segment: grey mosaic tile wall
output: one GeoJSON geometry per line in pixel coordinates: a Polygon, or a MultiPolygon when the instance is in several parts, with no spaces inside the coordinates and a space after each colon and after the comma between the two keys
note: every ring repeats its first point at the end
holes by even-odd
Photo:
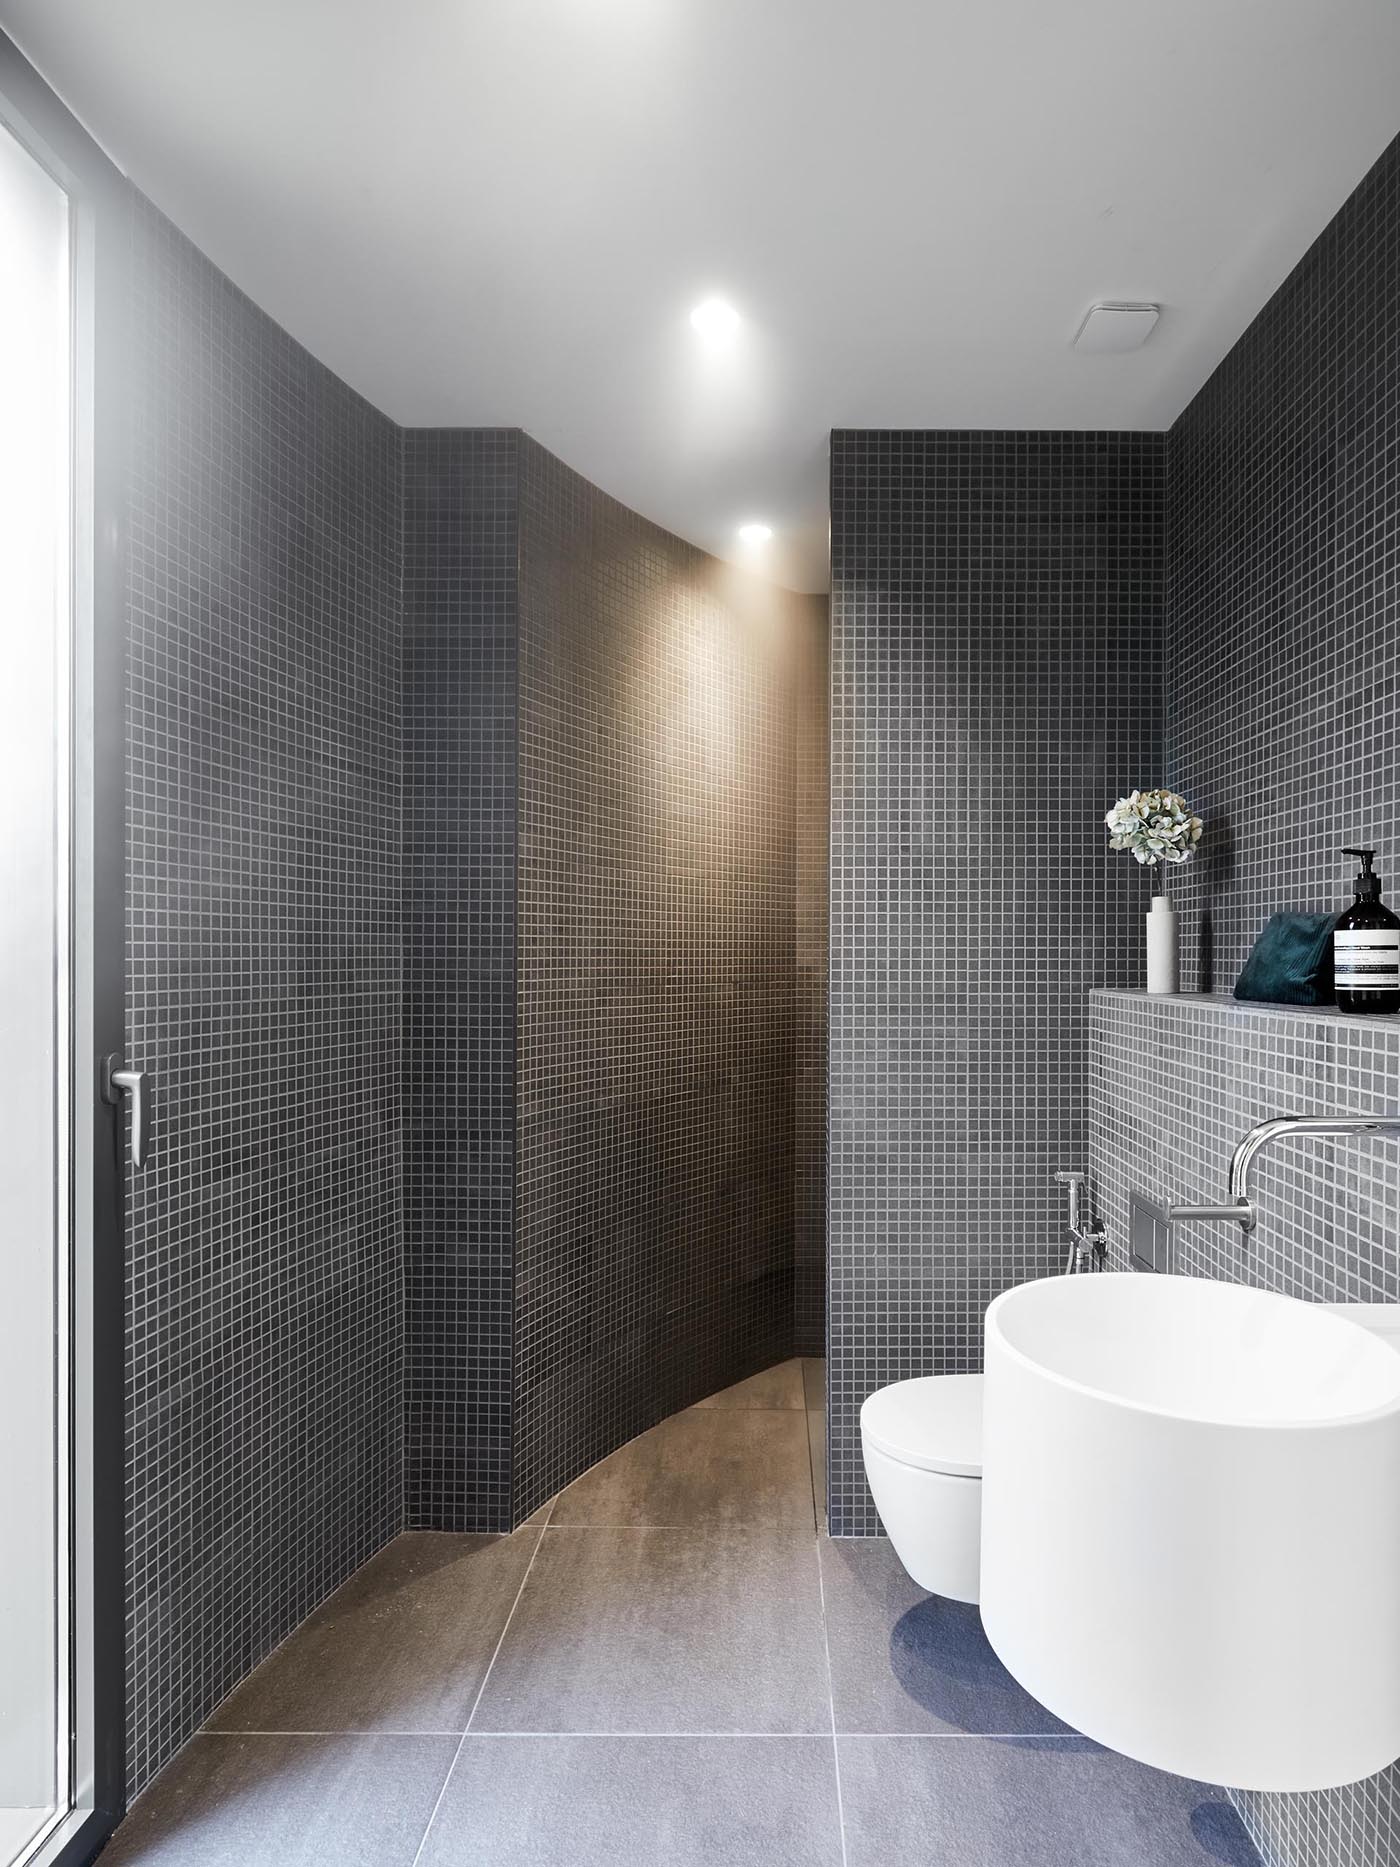
{"type": "Polygon", "coordinates": [[[796,891],[797,989],[795,1178],[795,1354],[818,1357],[826,1354],[826,1147],[829,806],[829,605],[825,598],[809,599],[807,620],[798,624],[796,743],[796,891]]]}
{"type": "MultiPolygon", "coordinates": [[[[1400,1108],[1400,1020],[1239,1006],[1228,997],[1153,1000],[1138,992],[1094,992],[1090,1012],[1090,1153],[1096,1209],[1107,1225],[1114,1268],[1128,1268],[1128,1196],[1135,1187],[1159,1202],[1214,1200],[1223,1196],[1230,1154],[1254,1123],[1281,1112],[1382,1113],[1400,1108]]],[[[1178,1228],[1183,1272],[1250,1284],[1309,1300],[1400,1301],[1400,1143],[1361,1137],[1338,1143],[1301,1142],[1273,1147],[1260,1157],[1255,1182],[1261,1224],[1247,1240],[1237,1227],[1196,1225],[1178,1228]]],[[[1400,1767],[1346,1789],[1310,1796],[1239,1794],[1235,1799],[1269,1867],[1387,1867],[1400,1859],[1400,1767]]]]}
{"type": "Polygon", "coordinates": [[[820,1306],[821,1224],[810,1208],[821,1165],[820,981],[813,978],[825,884],[821,784],[825,605],[738,576],[612,501],[516,430],[405,434],[405,1149],[408,1522],[446,1529],[504,1529],[591,1462],[667,1413],[793,1350],[796,1235],[804,1238],[808,1312],[820,1306]],[[798,780],[808,787],[798,885],[798,780]],[[798,1091],[798,1041],[806,1044],[804,1090],[798,1091]]]}
{"type": "MultiPolygon", "coordinates": [[[[1379,868],[1400,883],[1400,765],[1396,726],[1400,655],[1400,142],[1394,143],[1174,426],[1170,437],[1169,606],[1171,643],[1168,771],[1208,822],[1200,856],[1172,887],[1183,911],[1185,984],[1228,991],[1262,923],[1276,907],[1344,905],[1355,864],[1338,849],[1361,842],[1381,849],[1379,868]]],[[[1400,1100],[1400,1033],[1393,1022],[1135,1003],[1107,999],[1094,1010],[1108,1073],[1095,1119],[1095,1150],[1111,1224],[1120,1238],[1128,1175],[1147,1174],[1146,1186],[1218,1185],[1238,1133],[1263,1114],[1315,1108],[1394,1108],[1400,1100]],[[1128,1047],[1138,1074],[1144,1049],[1153,1058],[1149,1108],[1163,1125],[1148,1162],[1127,1163],[1122,1128],[1128,1047]]],[[[1261,1187],[1267,1223],[1245,1253],[1227,1236],[1191,1231],[1186,1269],[1255,1282],[1303,1297],[1400,1298],[1396,1148],[1376,1144],[1299,1148],[1269,1161],[1261,1187]]],[[[1264,1858],[1280,1867],[1372,1867],[1400,1859],[1400,1771],[1325,1797],[1240,1799],[1264,1858]]]]}
{"type": "Polygon", "coordinates": [[[129,1178],[128,1345],[129,1789],[137,1791],[243,1674],[399,1527],[401,1418],[399,1042],[400,450],[398,431],[296,346],[144,202],[136,203],[129,619],[129,1058],[153,1078],[154,1116],[148,1165],[129,1178]]]}
{"type": "Polygon", "coordinates": [[[904,1377],[980,1366],[982,1310],[1001,1288],[1051,1269],[1062,1246],[1062,1211],[1053,1171],[1084,1161],[1088,987],[1134,980],[1141,966],[1143,873],[1108,850],[1101,815],[1120,791],[1150,780],[1159,743],[1166,445],[1163,435],[841,432],[832,437],[832,764],[829,1118],[829,1334],[830,1520],[833,1534],[874,1534],[879,1527],[861,1469],[857,1410],[870,1390],[904,1377]]]}
{"type": "Polygon", "coordinates": [[[1170,441],[1171,778],[1208,822],[1200,856],[1173,891],[1185,913],[1186,985],[1228,991],[1260,926],[1280,906],[1345,906],[1356,864],[1338,849],[1361,842],[1383,852],[1377,865],[1400,896],[1400,763],[1396,723],[1400,686],[1400,140],[1385,155],[1176,423],[1170,441]]]}
{"type": "Polygon", "coordinates": [[[592,1462],[673,1410],[790,1353],[793,1339],[795,1085],[798,1037],[796,885],[796,684],[812,606],[726,568],[610,499],[525,437],[520,442],[518,1156],[515,1518],[592,1462]]]}
{"type": "Polygon", "coordinates": [[[462,1530],[506,1528],[510,1518],[515,1219],[517,480],[520,437],[515,430],[407,431],[404,436],[404,1073],[406,1342],[406,1516],[409,1526],[462,1530]]]}

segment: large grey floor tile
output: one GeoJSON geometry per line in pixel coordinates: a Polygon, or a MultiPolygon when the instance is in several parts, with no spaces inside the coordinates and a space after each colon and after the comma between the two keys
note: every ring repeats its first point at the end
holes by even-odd
{"type": "Polygon", "coordinates": [[[413,1531],[398,1538],[348,1580],[221,1705],[210,1722],[213,1730],[462,1732],[543,1527],[537,1521],[508,1538],[413,1531]]]}
{"type": "Polygon", "coordinates": [[[1258,1867],[1256,1854],[1222,1791],[1146,1768],[1076,1737],[842,1736],[838,1748],[848,1867],[1258,1867]]]}
{"type": "Polygon", "coordinates": [[[830,1738],[468,1737],[425,1846],[422,1867],[637,1867],[839,1867],[841,1854],[830,1738]]]}
{"type": "Polygon", "coordinates": [[[829,1703],[815,1544],[811,1533],[645,1529],[572,1530],[549,1528],[545,1535],[471,1726],[473,1731],[808,1733],[829,1730],[829,1703]]]}
{"type": "Polygon", "coordinates": [[[907,1733],[935,1732],[1010,1733],[1063,1733],[1065,1725],[1035,1700],[1008,1673],[989,1646],[975,1607],[926,1594],[907,1576],[887,1539],[821,1540],[820,1550],[836,1727],[839,1731],[907,1733]]]}
{"type": "Polygon", "coordinates": [[[137,1802],[102,1857],[103,1867],[410,1867],[460,1741],[454,1738],[235,1736],[200,1735],[194,1739],[137,1802]]]}
{"type": "Polygon", "coordinates": [[[776,1365],[727,1388],[698,1403],[699,1407],[706,1410],[763,1409],[801,1410],[805,1405],[802,1375],[802,1364],[795,1358],[776,1365]]]}
{"type": "Polygon", "coordinates": [[[807,1357],[801,1361],[804,1387],[804,1404],[810,1410],[825,1412],[825,1386],[826,1364],[824,1358],[807,1357]]]}
{"type": "Polygon", "coordinates": [[[661,1423],[591,1469],[559,1494],[552,1525],[651,1526],[730,1525],[812,1527],[813,1517],[805,1412],[798,1410],[762,1409],[729,1410],[692,1408],[661,1423]]]}

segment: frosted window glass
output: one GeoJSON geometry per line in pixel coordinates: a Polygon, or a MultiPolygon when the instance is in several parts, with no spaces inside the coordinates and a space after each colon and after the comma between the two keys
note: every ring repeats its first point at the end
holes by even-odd
{"type": "Polygon", "coordinates": [[[0,1761],[0,1862],[11,1861],[68,1797],[62,1676],[67,1615],[67,1557],[60,1566],[60,1483],[66,1482],[66,1418],[60,1390],[68,1214],[67,1061],[71,420],[70,207],[63,189],[0,127],[0,719],[0,1135],[6,1159],[0,1179],[0,1761]]]}

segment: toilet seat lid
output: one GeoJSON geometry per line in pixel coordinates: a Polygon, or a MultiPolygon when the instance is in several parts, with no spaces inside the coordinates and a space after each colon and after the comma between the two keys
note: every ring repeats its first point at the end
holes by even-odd
{"type": "Polygon", "coordinates": [[[860,1417],[862,1433],[875,1448],[891,1458],[916,1468],[952,1475],[980,1478],[982,1474],[982,1374],[960,1374],[916,1378],[895,1383],[871,1394],[862,1405],[860,1417]]]}

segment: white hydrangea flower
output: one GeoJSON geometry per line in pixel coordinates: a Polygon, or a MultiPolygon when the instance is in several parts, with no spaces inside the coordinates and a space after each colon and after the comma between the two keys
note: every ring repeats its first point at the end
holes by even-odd
{"type": "Polygon", "coordinates": [[[1117,801],[1104,820],[1110,834],[1110,848],[1130,851],[1139,864],[1154,867],[1163,864],[1181,864],[1188,860],[1199,844],[1204,827],[1202,819],[1193,814],[1185,799],[1165,789],[1137,790],[1117,801]]]}

